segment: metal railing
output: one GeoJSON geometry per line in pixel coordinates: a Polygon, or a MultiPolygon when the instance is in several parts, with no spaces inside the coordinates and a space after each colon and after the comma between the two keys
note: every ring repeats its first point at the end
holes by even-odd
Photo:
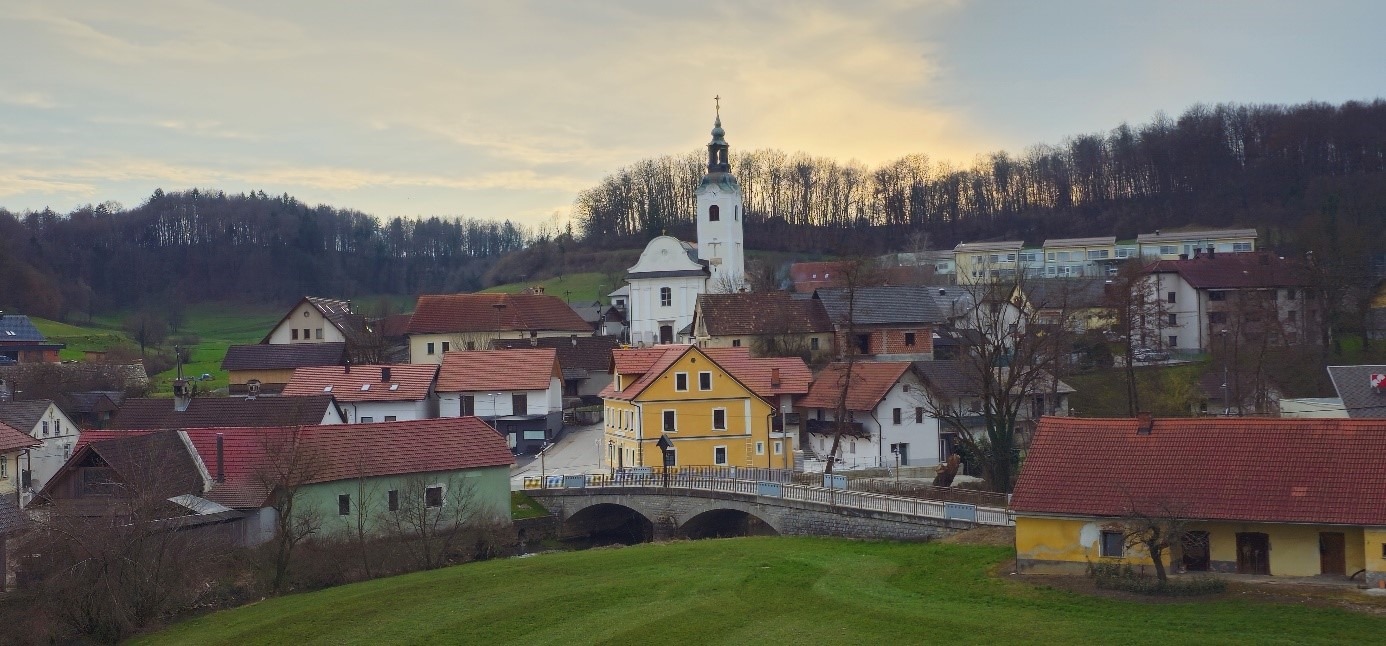
{"type": "Polygon", "coordinates": [[[985,507],[971,504],[808,485],[792,484],[790,477],[779,480],[757,479],[750,476],[765,475],[777,478],[793,472],[767,469],[719,468],[671,468],[666,479],[662,469],[653,467],[620,470],[612,474],[553,475],[542,477],[529,476],[523,479],[524,489],[597,489],[620,488],[663,488],[717,492],[768,497],[835,507],[884,512],[929,519],[965,521],[980,525],[1011,526],[1014,522],[1007,508],[985,507]]]}

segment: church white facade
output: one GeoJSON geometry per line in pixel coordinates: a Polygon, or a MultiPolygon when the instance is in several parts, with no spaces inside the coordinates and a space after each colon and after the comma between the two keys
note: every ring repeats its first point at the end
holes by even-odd
{"type": "Polygon", "coordinates": [[[719,110],[708,146],[708,169],[696,192],[697,245],[683,242],[669,236],[659,236],[649,242],[636,265],[628,269],[627,281],[630,287],[629,319],[631,343],[637,346],[688,341],[698,294],[736,291],[744,287],[744,208],[741,189],[731,173],[719,110]]]}

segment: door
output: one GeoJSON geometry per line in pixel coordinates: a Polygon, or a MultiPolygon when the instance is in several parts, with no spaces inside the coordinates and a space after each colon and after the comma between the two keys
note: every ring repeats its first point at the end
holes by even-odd
{"type": "Polygon", "coordinates": [[[1210,569],[1210,552],[1208,531],[1190,531],[1185,534],[1181,540],[1182,555],[1182,564],[1185,571],[1200,571],[1205,572],[1210,569]]]}
{"type": "Polygon", "coordinates": [[[1261,533],[1236,533],[1237,553],[1237,562],[1238,574],[1270,575],[1269,558],[1269,538],[1267,534],[1261,533]]]}
{"type": "Polygon", "coordinates": [[[673,329],[672,325],[661,325],[659,329],[659,344],[673,344],[673,329]]]}
{"type": "Polygon", "coordinates": [[[1321,573],[1327,575],[1346,575],[1345,550],[1345,537],[1344,533],[1324,532],[1319,535],[1319,546],[1321,566],[1321,573]]]}

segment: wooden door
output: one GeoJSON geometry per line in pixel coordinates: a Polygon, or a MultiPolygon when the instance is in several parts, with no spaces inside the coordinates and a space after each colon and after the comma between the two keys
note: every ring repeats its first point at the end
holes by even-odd
{"type": "Polygon", "coordinates": [[[1269,538],[1267,534],[1261,533],[1236,533],[1237,553],[1237,563],[1238,573],[1245,574],[1270,575],[1269,558],[1269,538]]]}
{"type": "Polygon", "coordinates": [[[1210,552],[1208,531],[1190,531],[1185,534],[1181,540],[1182,558],[1182,564],[1185,571],[1208,571],[1210,567],[1210,552]]]}
{"type": "Polygon", "coordinates": [[[659,344],[672,344],[674,340],[673,337],[673,330],[672,325],[661,325],[659,329],[659,344]]]}
{"type": "Polygon", "coordinates": [[[1345,550],[1345,537],[1344,533],[1328,532],[1319,534],[1319,544],[1321,567],[1321,573],[1327,575],[1346,575],[1345,550]]]}

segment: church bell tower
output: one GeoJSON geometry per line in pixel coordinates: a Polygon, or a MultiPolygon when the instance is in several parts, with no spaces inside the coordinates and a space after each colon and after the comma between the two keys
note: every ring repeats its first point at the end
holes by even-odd
{"type": "Polygon", "coordinates": [[[717,113],[708,148],[707,174],[703,177],[696,192],[698,258],[708,263],[710,274],[707,291],[711,293],[736,292],[745,285],[743,216],[745,216],[741,188],[730,171],[727,144],[720,119],[720,97],[715,97],[717,113]]]}

